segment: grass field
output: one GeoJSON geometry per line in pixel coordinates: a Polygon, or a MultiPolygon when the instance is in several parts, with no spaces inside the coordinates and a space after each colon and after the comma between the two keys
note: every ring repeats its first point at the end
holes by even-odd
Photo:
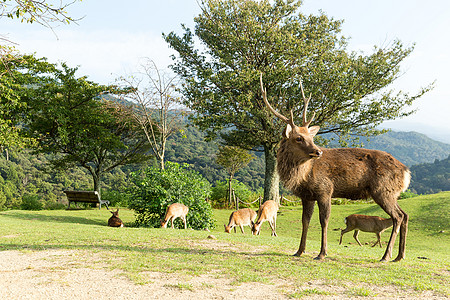
{"type": "MultiPolygon", "coordinates": [[[[106,226],[110,212],[104,209],[44,211],[0,211],[0,250],[38,251],[52,249],[78,250],[93,254],[89,256],[80,255],[79,259],[89,261],[89,257],[97,257],[91,263],[94,268],[99,261],[111,269],[118,269],[137,284],[145,284],[149,281],[144,274],[148,272],[164,272],[181,274],[188,277],[210,274],[220,277],[231,278],[236,286],[246,282],[256,282],[271,284],[278,280],[289,282],[285,294],[294,298],[312,294],[334,295],[332,291],[326,291],[316,287],[304,288],[305,284],[319,282],[333,286],[344,286],[348,296],[377,296],[376,287],[392,287],[413,297],[427,291],[441,297],[450,296],[450,242],[449,227],[450,191],[398,201],[400,205],[410,216],[405,260],[398,263],[380,263],[391,229],[382,234],[383,248],[369,246],[377,240],[374,233],[360,233],[359,238],[363,244],[371,243],[360,248],[353,239],[351,232],[344,235],[343,244],[338,246],[340,231],[332,229],[344,228],[344,217],[353,213],[386,216],[375,204],[357,204],[333,206],[329,225],[328,240],[328,257],[322,261],[313,260],[320,250],[320,227],[316,210],[311,223],[305,256],[292,257],[298,248],[301,229],[301,207],[282,207],[278,215],[277,226],[278,237],[271,237],[269,225],[264,222],[260,236],[251,236],[249,227],[245,228],[246,234],[223,233],[223,224],[227,223],[231,210],[214,210],[217,227],[209,232],[204,231],[139,228],[111,228],[106,226]],[[207,239],[212,234],[216,239],[207,239]]],[[[132,211],[121,209],[120,216],[126,224],[131,224],[135,218],[132,211]]],[[[397,242],[392,256],[397,255],[397,242]]]]}

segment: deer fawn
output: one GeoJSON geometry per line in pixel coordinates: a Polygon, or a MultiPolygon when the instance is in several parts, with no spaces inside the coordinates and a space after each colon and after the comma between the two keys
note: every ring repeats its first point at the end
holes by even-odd
{"type": "Polygon", "coordinates": [[[186,206],[180,203],[172,203],[174,204],[169,205],[166,211],[165,218],[164,216],[164,220],[161,221],[161,227],[166,228],[168,223],[170,219],[171,221],[171,227],[173,230],[174,226],[174,220],[177,218],[181,218],[184,224],[184,228],[187,229],[186,216],[188,214],[189,208],[186,206]]]}
{"type": "Polygon", "coordinates": [[[272,236],[277,236],[276,231],[276,224],[277,212],[279,207],[277,203],[272,200],[268,200],[262,204],[258,211],[258,215],[257,220],[254,224],[252,221],[252,234],[254,235],[258,235],[260,234],[261,226],[264,221],[268,221],[270,226],[272,230],[272,236]]]}
{"type": "Polygon", "coordinates": [[[113,211],[109,211],[113,214],[112,215],[108,220],[108,226],[113,227],[124,227],[124,225],[122,221],[118,216],[119,209],[118,208],[115,212],[113,211]]]}
{"type": "Polygon", "coordinates": [[[362,245],[358,239],[358,235],[359,231],[376,233],[377,237],[377,241],[371,246],[373,247],[378,244],[382,247],[381,242],[381,233],[386,229],[393,225],[392,219],[387,219],[376,216],[369,216],[356,214],[352,214],[345,218],[345,222],[347,226],[345,229],[341,230],[340,242],[338,243],[341,244],[342,240],[344,234],[353,230],[355,230],[353,237],[361,247],[362,245]]]}
{"type": "Polygon", "coordinates": [[[315,259],[323,259],[327,254],[327,230],[331,205],[331,197],[338,197],[352,199],[358,199],[370,197],[392,218],[393,227],[387,247],[381,261],[386,261],[390,259],[396,237],[400,232],[399,250],[398,255],[393,261],[399,261],[404,258],[407,232],[408,216],[398,205],[397,200],[401,192],[406,190],[410,181],[410,172],[408,168],[389,154],[382,151],[352,148],[327,149],[318,147],[314,143],[313,138],[320,131],[318,126],[309,127],[314,115],[307,121],[307,111],[308,103],[311,97],[306,98],[300,81],[300,85],[304,101],[303,118],[303,125],[297,127],[294,123],[292,110],[290,119],[275,111],[268,102],[261,75],[260,81],[263,100],[272,113],[287,124],[280,145],[277,155],[277,169],[284,186],[301,198],[303,207],[302,220],[302,234],[299,248],[295,255],[298,256],[305,252],[307,234],[310,221],[314,208],[314,202],[317,201],[322,232],[322,240],[320,253],[315,259]]]}
{"type": "Polygon", "coordinates": [[[230,233],[233,228],[236,233],[236,226],[240,227],[242,233],[244,234],[244,226],[248,226],[252,227],[252,222],[256,219],[257,213],[253,210],[249,208],[244,208],[236,211],[232,212],[229,218],[229,222],[227,226],[224,223],[225,231],[226,233],[230,233]]]}

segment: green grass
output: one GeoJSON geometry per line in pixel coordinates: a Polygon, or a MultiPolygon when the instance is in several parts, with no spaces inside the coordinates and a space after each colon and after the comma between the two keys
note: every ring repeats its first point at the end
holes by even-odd
{"type": "MultiPolygon", "coordinates": [[[[71,249],[80,251],[79,260],[85,261],[95,267],[97,263],[112,269],[119,269],[138,285],[150,282],[145,276],[146,272],[160,272],[173,273],[188,278],[205,274],[231,279],[236,286],[246,282],[257,282],[271,284],[280,279],[292,283],[287,295],[297,298],[313,294],[326,295],[330,293],[317,287],[304,286],[292,294],[292,290],[309,282],[319,280],[325,284],[347,287],[346,296],[375,296],[366,286],[389,286],[414,293],[430,291],[438,295],[450,296],[449,281],[450,259],[448,250],[450,245],[449,232],[450,191],[433,195],[428,195],[399,201],[400,206],[410,215],[409,231],[407,240],[406,259],[398,263],[380,263],[389,235],[389,230],[382,235],[383,247],[358,246],[350,233],[344,235],[343,244],[338,246],[340,231],[332,229],[344,228],[344,217],[353,213],[386,216],[376,204],[339,205],[333,206],[328,230],[328,257],[322,261],[313,260],[320,250],[320,227],[317,207],[311,223],[305,256],[292,257],[298,248],[301,229],[301,207],[281,207],[277,222],[278,238],[270,237],[270,226],[264,222],[260,236],[251,236],[249,227],[245,228],[246,234],[223,233],[223,224],[227,223],[231,210],[214,210],[217,227],[210,233],[205,231],[140,228],[111,228],[106,226],[110,214],[108,210],[12,211],[0,212],[0,250],[37,251],[51,249],[71,249]],[[211,233],[217,239],[207,239],[211,233]]],[[[126,224],[132,224],[134,217],[132,210],[120,209],[120,216],[126,224]]],[[[360,242],[373,244],[377,238],[371,233],[360,233],[360,242]]],[[[173,288],[188,290],[193,288],[189,284],[173,288]]],[[[393,256],[397,254],[397,244],[393,256]]]]}

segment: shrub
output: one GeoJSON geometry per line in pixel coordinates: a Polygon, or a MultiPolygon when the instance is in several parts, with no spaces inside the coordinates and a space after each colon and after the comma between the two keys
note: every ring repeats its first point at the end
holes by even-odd
{"type": "MultiPolygon", "coordinates": [[[[131,196],[129,203],[129,208],[134,210],[136,214],[136,225],[141,226],[160,227],[160,219],[164,218],[165,212],[168,206],[173,203],[182,203],[189,207],[189,212],[187,216],[188,227],[196,229],[214,228],[215,224],[213,217],[211,206],[206,200],[210,193],[211,187],[208,181],[203,178],[198,172],[187,170],[187,165],[180,166],[180,164],[168,162],[165,165],[165,170],[161,170],[157,167],[150,167],[137,173],[132,173],[131,177],[133,184],[130,192],[131,196]]],[[[181,228],[181,223],[178,219],[175,225],[181,228]]]]}
{"type": "Polygon", "coordinates": [[[415,193],[411,192],[411,190],[407,189],[409,190],[405,190],[407,191],[401,193],[399,197],[399,199],[404,199],[416,197],[419,196],[415,193]]]}
{"type": "Polygon", "coordinates": [[[42,210],[44,205],[42,201],[40,196],[35,194],[25,194],[22,198],[22,202],[20,206],[21,209],[24,210],[42,210]]]}
{"type": "Polygon", "coordinates": [[[128,207],[129,205],[130,196],[128,193],[112,190],[103,190],[101,196],[102,200],[106,200],[110,201],[110,206],[113,207],[128,207]]]}

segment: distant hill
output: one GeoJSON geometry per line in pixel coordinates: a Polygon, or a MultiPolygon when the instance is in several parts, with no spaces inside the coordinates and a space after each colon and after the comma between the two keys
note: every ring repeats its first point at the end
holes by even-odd
{"type": "Polygon", "coordinates": [[[446,159],[440,160],[436,159],[433,163],[426,163],[415,165],[410,168],[412,174],[412,178],[410,188],[414,192],[420,194],[432,194],[437,193],[443,191],[450,191],[450,154],[446,159]]]}
{"type": "Polygon", "coordinates": [[[408,166],[424,163],[430,163],[437,159],[442,159],[447,158],[450,153],[450,144],[439,142],[432,139],[423,134],[415,132],[401,132],[391,131],[382,135],[373,137],[368,140],[365,138],[361,138],[361,140],[364,144],[364,148],[382,150],[391,154],[396,158],[408,166]]]}
{"type": "MultiPolygon", "coordinates": [[[[425,163],[432,163],[437,159],[446,159],[450,154],[450,145],[435,141],[422,134],[414,132],[389,132],[380,136],[372,137],[368,140],[365,138],[361,138],[365,148],[382,150],[390,153],[405,164],[409,166],[425,163]]],[[[204,134],[194,127],[188,127],[184,132],[176,135],[168,141],[167,146],[166,159],[180,163],[184,162],[190,164],[193,168],[199,172],[213,184],[218,180],[225,180],[227,177],[226,173],[220,166],[215,163],[215,156],[218,150],[217,143],[204,141],[204,134]]],[[[247,167],[242,169],[236,174],[235,178],[255,190],[263,187],[264,181],[264,172],[265,166],[264,157],[261,152],[254,153],[256,157],[247,167]]]]}

